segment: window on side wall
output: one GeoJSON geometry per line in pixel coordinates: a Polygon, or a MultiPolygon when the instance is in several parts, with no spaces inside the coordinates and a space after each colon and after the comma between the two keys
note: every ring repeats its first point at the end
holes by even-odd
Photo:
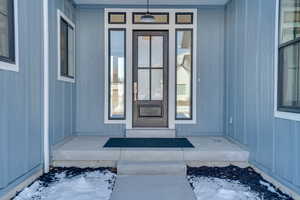
{"type": "Polygon", "coordinates": [[[73,82],[75,82],[75,26],[70,19],[65,16],[61,11],[58,11],[58,50],[59,54],[58,65],[58,79],[62,81],[73,82]]]}
{"type": "Polygon", "coordinates": [[[16,24],[15,19],[15,14],[17,14],[14,9],[15,5],[14,0],[0,0],[0,69],[16,71],[18,71],[18,68],[16,60],[16,38],[15,34],[16,30],[15,25],[16,24]]]}
{"type": "Polygon", "coordinates": [[[299,63],[300,55],[300,0],[280,0],[280,32],[279,37],[278,68],[278,110],[285,112],[300,113],[300,61],[299,63]]]}

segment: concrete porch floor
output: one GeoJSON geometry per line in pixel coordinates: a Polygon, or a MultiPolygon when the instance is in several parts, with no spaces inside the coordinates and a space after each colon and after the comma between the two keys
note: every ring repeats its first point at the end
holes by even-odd
{"type": "Polygon", "coordinates": [[[215,163],[222,164],[240,164],[242,165],[247,164],[249,156],[249,152],[238,145],[230,141],[223,137],[188,137],[189,141],[196,147],[192,149],[174,148],[102,148],[108,139],[108,137],[92,136],[75,136],[67,139],[62,143],[53,147],[52,156],[53,166],[68,167],[72,166],[77,167],[116,167],[119,161],[160,161],[158,162],[178,161],[185,162],[188,166],[213,165],[215,163]]]}

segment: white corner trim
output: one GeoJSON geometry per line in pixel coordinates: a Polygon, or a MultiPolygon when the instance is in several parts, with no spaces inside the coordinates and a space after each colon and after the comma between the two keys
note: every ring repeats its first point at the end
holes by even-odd
{"type": "Polygon", "coordinates": [[[48,5],[48,0],[43,0],[43,27],[44,55],[44,59],[43,57],[44,63],[44,76],[43,101],[43,129],[44,135],[43,139],[44,153],[44,172],[47,173],[49,172],[50,159],[49,138],[49,26],[48,5]]]}
{"type": "Polygon", "coordinates": [[[300,121],[300,114],[296,113],[286,112],[279,111],[277,108],[278,103],[277,99],[278,91],[278,84],[277,86],[278,80],[278,56],[279,38],[279,17],[280,11],[279,0],[276,0],[276,5],[275,24],[275,36],[274,34],[275,39],[274,58],[274,117],[277,118],[285,119],[289,120],[300,121]]]}
{"type": "Polygon", "coordinates": [[[19,26],[18,9],[18,0],[14,0],[14,28],[15,46],[15,63],[11,63],[0,61],[0,70],[4,70],[16,72],[19,72],[19,26]]]}
{"type": "Polygon", "coordinates": [[[105,27],[105,74],[109,73],[108,72],[108,28],[126,28],[126,106],[126,120],[108,120],[108,107],[109,103],[108,90],[108,76],[105,76],[105,94],[104,123],[109,124],[126,124],[127,129],[132,129],[132,38],[132,33],[134,29],[143,30],[169,30],[169,85],[175,85],[175,53],[175,29],[193,29],[193,97],[192,95],[193,103],[193,120],[175,120],[175,107],[176,103],[175,96],[175,87],[169,87],[169,110],[168,116],[169,122],[169,129],[174,129],[176,124],[196,124],[197,110],[196,104],[197,98],[197,28],[197,16],[198,14],[197,9],[152,9],[158,12],[169,12],[169,24],[158,24],[154,25],[132,24],[132,12],[145,12],[145,9],[106,8],[105,11],[104,21],[105,27]],[[175,12],[194,12],[194,18],[193,16],[194,23],[191,25],[179,24],[175,24],[175,12]],[[126,12],[127,24],[108,24],[108,12],[126,12]]]}
{"type": "Polygon", "coordinates": [[[57,72],[57,78],[60,82],[61,81],[72,83],[75,83],[76,71],[76,62],[75,53],[73,60],[74,58],[74,78],[66,77],[61,75],[61,54],[60,45],[61,41],[60,34],[61,29],[60,26],[60,22],[61,18],[63,19],[73,28],[74,32],[74,49],[76,49],[76,37],[75,39],[76,31],[76,27],[72,20],[67,17],[61,10],[57,9],[57,67],[58,65],[57,72]]]}

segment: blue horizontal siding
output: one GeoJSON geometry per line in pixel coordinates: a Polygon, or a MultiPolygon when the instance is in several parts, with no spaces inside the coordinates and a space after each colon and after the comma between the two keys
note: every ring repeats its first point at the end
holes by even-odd
{"type": "Polygon", "coordinates": [[[226,6],[226,57],[225,61],[226,77],[226,119],[225,123],[226,129],[226,136],[231,138],[248,147],[251,153],[251,162],[278,180],[300,193],[300,139],[300,122],[274,118],[273,114],[274,102],[274,57],[275,5],[275,0],[254,0],[250,1],[244,0],[233,0],[226,6]],[[233,118],[233,124],[228,124],[231,117],[233,118]]]}
{"type": "Polygon", "coordinates": [[[24,180],[30,172],[36,172],[37,168],[42,165],[42,109],[43,63],[42,12],[42,1],[38,0],[29,0],[27,1],[18,1],[19,29],[19,72],[13,72],[0,70],[0,162],[0,197],[18,182],[24,180]]]}

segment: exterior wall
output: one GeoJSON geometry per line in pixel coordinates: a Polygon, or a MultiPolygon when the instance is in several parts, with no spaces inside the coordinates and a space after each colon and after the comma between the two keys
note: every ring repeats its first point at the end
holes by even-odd
{"type": "Polygon", "coordinates": [[[58,52],[57,48],[58,44],[57,29],[57,9],[60,9],[67,17],[75,22],[75,13],[73,5],[70,0],[49,0],[49,27],[50,33],[49,37],[50,43],[49,58],[50,62],[49,66],[50,70],[50,129],[49,133],[50,135],[50,145],[54,145],[60,142],[67,137],[72,135],[74,131],[75,123],[74,124],[75,116],[75,84],[67,82],[60,81],[57,79],[58,69],[58,52]]]}
{"type": "MultiPolygon", "coordinates": [[[[79,135],[115,135],[119,136],[124,134],[125,126],[123,125],[104,124],[104,61],[104,8],[86,6],[77,8],[76,14],[77,18],[77,64],[76,97],[76,133],[79,135]]],[[[198,12],[198,55],[194,55],[198,57],[198,75],[200,78],[197,87],[198,100],[197,105],[197,125],[179,125],[176,127],[178,135],[223,135],[224,91],[224,16],[224,7],[199,7],[198,12]],[[215,49],[211,52],[209,49],[215,49]]]]}
{"type": "Polygon", "coordinates": [[[42,166],[42,123],[43,115],[42,111],[43,81],[43,35],[42,1],[38,0],[29,0],[25,1],[18,1],[19,35],[19,72],[12,72],[0,70],[0,198],[9,190],[32,174],[40,170],[42,166]]]}
{"type": "Polygon", "coordinates": [[[251,162],[256,166],[263,170],[270,175],[300,193],[300,122],[275,118],[273,114],[274,106],[274,52],[275,16],[276,6],[274,0],[233,0],[227,5],[226,26],[226,49],[225,47],[226,56],[225,62],[226,74],[226,136],[244,145],[250,150],[251,162]],[[233,124],[229,124],[231,116],[233,124]]]}
{"type": "Polygon", "coordinates": [[[197,66],[198,64],[197,74],[198,78],[197,83],[197,102],[193,102],[197,104],[197,124],[176,125],[177,136],[182,136],[223,135],[224,107],[224,46],[224,7],[212,7],[210,8],[198,8],[198,29],[197,56],[197,66]],[[213,51],[209,50],[213,48],[213,51]]]}

